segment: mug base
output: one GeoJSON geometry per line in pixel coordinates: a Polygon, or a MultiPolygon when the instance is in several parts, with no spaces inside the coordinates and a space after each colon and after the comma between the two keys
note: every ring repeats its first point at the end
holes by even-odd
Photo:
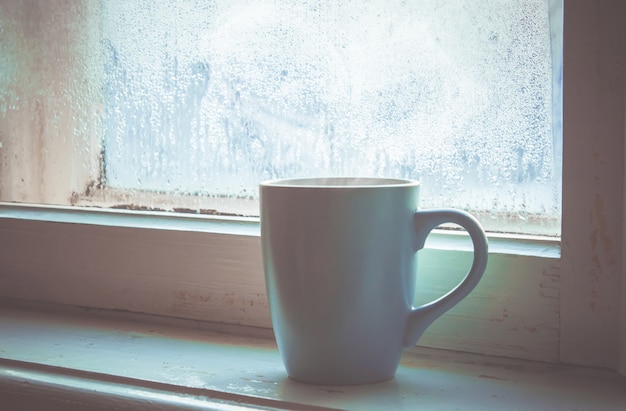
{"type": "Polygon", "coordinates": [[[324,377],[320,378],[319,376],[312,378],[303,378],[299,376],[288,375],[288,378],[296,382],[309,385],[328,386],[345,386],[368,385],[384,383],[394,379],[395,373],[390,376],[364,378],[361,376],[356,376],[353,378],[339,377],[341,378],[333,377],[324,377]]]}

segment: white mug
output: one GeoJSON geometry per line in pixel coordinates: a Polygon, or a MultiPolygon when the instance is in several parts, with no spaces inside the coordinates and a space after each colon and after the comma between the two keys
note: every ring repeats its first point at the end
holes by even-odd
{"type": "Polygon", "coordinates": [[[349,385],[379,382],[392,378],[398,366],[403,349],[414,346],[421,335],[432,322],[463,299],[478,283],[485,269],[488,254],[486,237],[478,221],[466,212],[453,209],[418,210],[419,183],[411,180],[368,178],[316,178],[267,181],[260,185],[261,213],[261,237],[266,284],[273,326],[279,350],[289,377],[303,382],[330,385],[349,385]],[[426,238],[432,229],[444,223],[456,223],[467,230],[473,242],[475,259],[467,275],[455,288],[441,298],[418,307],[412,305],[416,285],[417,251],[423,247],[426,238]]]}

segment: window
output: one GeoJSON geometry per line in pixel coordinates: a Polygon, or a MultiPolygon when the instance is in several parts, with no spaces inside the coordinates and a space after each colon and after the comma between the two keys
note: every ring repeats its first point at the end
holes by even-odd
{"type": "MultiPolygon", "coordinates": [[[[490,235],[491,257],[485,279],[466,301],[436,322],[419,343],[437,347],[508,356],[616,368],[626,340],[616,330],[626,335],[623,282],[622,241],[624,231],[623,170],[624,158],[624,4],[617,2],[569,2],[564,9],[563,118],[563,228],[561,241],[509,235],[490,235]]],[[[96,211],[88,209],[3,203],[0,207],[0,297],[128,311],[161,316],[269,328],[256,221],[243,218],[213,218],[120,210],[96,211]]],[[[84,24],[84,19],[99,2],[71,2],[63,0],[27,3],[0,0],[0,71],[7,74],[0,77],[0,198],[4,201],[57,204],[79,201],[89,191],[98,191],[102,168],[100,157],[105,101],[101,93],[101,79],[84,69],[105,65],[100,54],[67,59],[73,48],[84,49],[84,42],[100,41],[100,26],[84,24]],[[65,91],[83,87],[90,92],[72,100],[65,91]],[[69,27],[81,29],[84,36],[73,37],[74,30],[57,30],[52,28],[69,27]],[[58,60],[68,65],[63,71],[54,69],[58,60]],[[54,164],[64,164],[64,169],[53,169],[54,164]],[[13,87],[17,78],[23,87],[13,87]],[[30,138],[9,138],[12,134],[30,138]],[[26,102],[24,95],[36,96],[26,102]],[[54,47],[41,47],[46,41],[54,47]]],[[[431,298],[457,279],[467,262],[461,235],[441,234],[435,244],[420,252],[420,272],[427,276],[417,300],[431,298]]],[[[139,193],[120,197],[121,202],[132,203],[139,193]]]]}
{"type": "MultiPolygon", "coordinates": [[[[422,180],[421,207],[453,206],[477,213],[490,230],[559,235],[561,206],[561,0],[422,2],[380,2],[357,4],[310,1],[297,4],[256,1],[199,3],[158,1],[150,3],[115,1],[83,5],[81,11],[37,5],[39,12],[51,13],[39,33],[28,33],[7,18],[3,45],[9,56],[4,69],[5,117],[39,115],[47,133],[70,131],[47,118],[63,117],[59,109],[41,114],[39,105],[54,107],[60,98],[72,113],[75,140],[70,148],[78,151],[86,182],[72,190],[71,203],[174,209],[210,209],[229,214],[258,215],[258,183],[265,179],[300,176],[343,175],[381,175],[422,180]],[[63,78],[54,64],[41,71],[36,59],[51,59],[70,42],[67,78],[63,78]],[[73,36],[40,42],[27,55],[21,50],[43,33],[73,36]],[[36,84],[28,73],[36,74],[42,83],[32,90],[24,90],[21,83],[36,84]],[[72,12],[80,15],[82,20],[67,19],[72,12]]],[[[8,18],[25,7],[6,5],[8,18]]],[[[24,139],[11,129],[7,139],[24,139]]],[[[62,160],[45,168],[68,166],[62,160]]]]}

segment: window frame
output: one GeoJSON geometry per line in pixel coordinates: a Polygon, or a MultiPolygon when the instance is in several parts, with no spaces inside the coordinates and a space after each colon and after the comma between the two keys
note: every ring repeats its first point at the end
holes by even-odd
{"type": "MultiPolygon", "coordinates": [[[[626,230],[624,215],[624,132],[625,112],[624,29],[625,5],[619,0],[600,2],[567,2],[564,9],[563,140],[563,214],[560,258],[551,253],[560,247],[552,243],[515,236],[489,237],[492,244],[500,241],[502,248],[492,246],[486,278],[472,295],[431,327],[419,343],[440,348],[611,368],[626,373],[626,278],[621,255],[626,249],[622,238],[626,230]],[[525,255],[516,250],[525,242],[529,245],[525,255]]],[[[112,310],[119,310],[202,321],[258,327],[270,327],[263,279],[259,239],[255,220],[171,215],[125,211],[93,211],[60,207],[34,207],[5,203],[0,209],[0,297],[112,310]]],[[[425,266],[436,268],[439,257],[463,268],[470,254],[462,249],[428,246],[425,266]]],[[[437,273],[443,282],[454,282],[458,273],[445,271],[437,273]]],[[[74,189],[58,177],[64,197],[74,189]]]]}

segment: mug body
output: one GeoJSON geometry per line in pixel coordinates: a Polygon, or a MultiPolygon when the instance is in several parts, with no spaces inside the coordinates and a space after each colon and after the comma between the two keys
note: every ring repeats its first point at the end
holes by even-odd
{"type": "Polygon", "coordinates": [[[346,385],[378,382],[394,377],[403,348],[402,340],[414,295],[418,248],[413,220],[418,203],[419,183],[411,180],[366,178],[281,179],[260,185],[261,209],[261,235],[265,277],[272,321],[279,350],[289,376],[300,381],[319,384],[346,385]]]}

